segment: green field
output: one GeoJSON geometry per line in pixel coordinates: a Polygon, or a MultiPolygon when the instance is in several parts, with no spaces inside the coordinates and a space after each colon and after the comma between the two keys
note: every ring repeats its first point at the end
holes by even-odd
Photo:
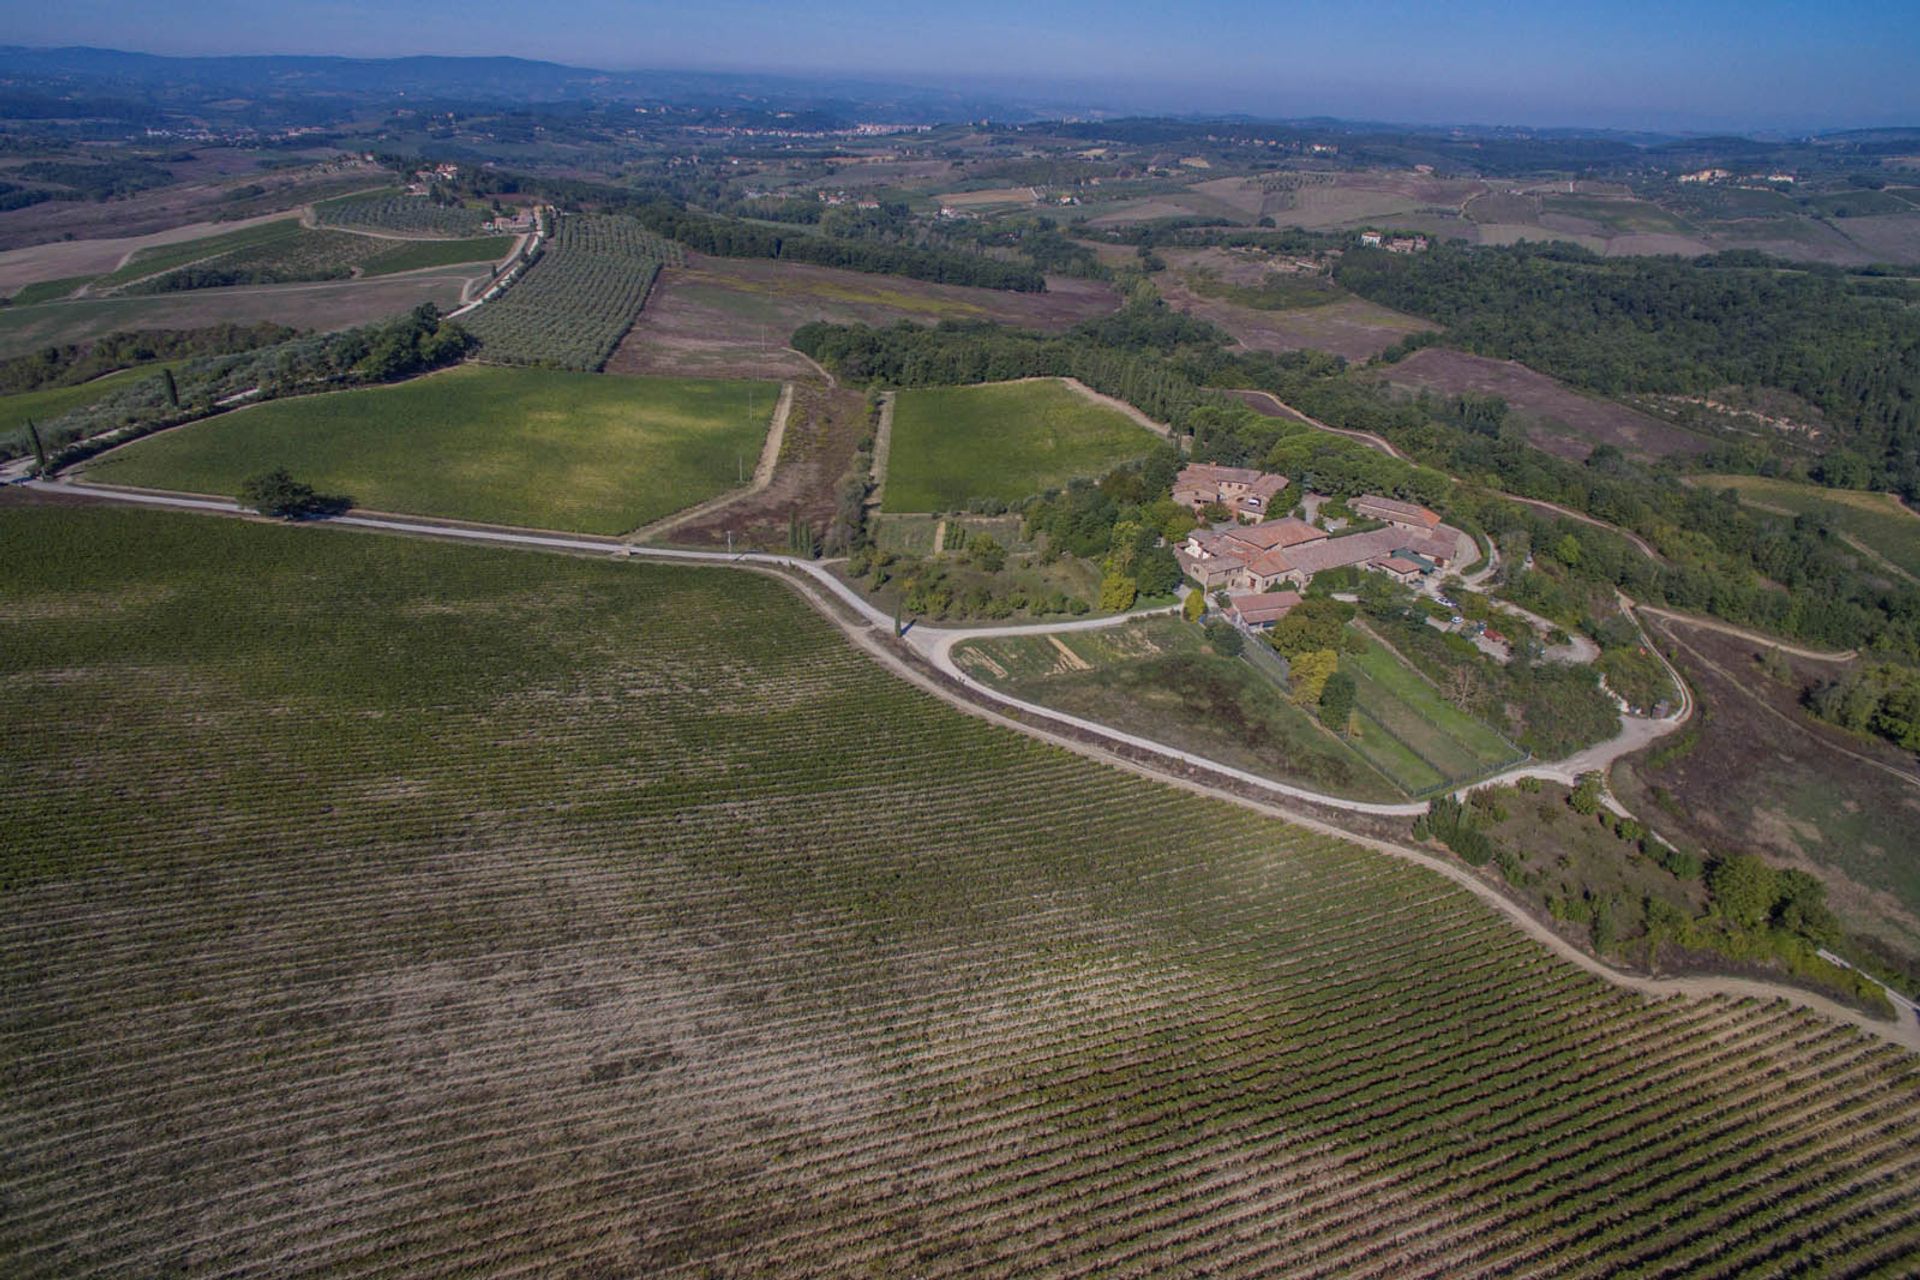
{"type": "Polygon", "coordinates": [[[1218,656],[1207,648],[1198,628],[1177,618],[1157,617],[1099,630],[969,641],[955,649],[955,660],[976,679],[1021,699],[1087,718],[1180,749],[1192,751],[1259,775],[1357,799],[1387,801],[1403,799],[1395,787],[1286,698],[1275,683],[1243,659],[1218,656]]]}
{"type": "Polygon", "coordinates": [[[1524,754],[1488,726],[1451,706],[1432,685],[1371,639],[1365,652],[1342,655],[1340,668],[1356,679],[1359,731],[1352,741],[1356,750],[1410,794],[1417,796],[1461,785],[1521,759],[1524,754]]]}
{"type": "Polygon", "coordinates": [[[99,278],[97,282],[101,287],[117,286],[225,254],[294,242],[301,236],[302,228],[297,218],[288,217],[221,234],[138,250],[120,268],[99,278]]]}
{"type": "Polygon", "coordinates": [[[17,306],[28,305],[61,299],[66,297],[91,280],[89,275],[46,281],[39,281],[22,286],[8,298],[9,304],[17,306]]]}
{"type": "Polygon", "coordinates": [[[1633,996],[1558,961],[1458,886],[1413,866],[1093,762],[958,713],[878,668],[780,583],[746,573],[627,564],[164,514],[25,506],[0,504],[0,725],[10,782],[0,790],[0,985],[7,1013],[0,1246],[10,1280],[84,1276],[967,1275],[1460,1276],[1903,1272],[1920,1237],[1920,1060],[1780,1004],[1633,996]]]}
{"type": "Polygon", "coordinates": [[[0,396],[0,439],[8,438],[22,429],[28,420],[43,424],[74,409],[93,402],[146,378],[158,377],[165,363],[156,363],[111,373],[76,386],[58,387],[0,396]]]}
{"type": "Polygon", "coordinates": [[[1885,493],[1830,489],[1755,476],[1701,475],[1690,481],[1703,487],[1734,489],[1745,503],[1778,513],[1815,516],[1842,534],[1850,536],[1909,575],[1920,576],[1920,516],[1902,506],[1897,499],[1885,493]]]}
{"type": "Polygon", "coordinates": [[[1147,454],[1156,437],[1119,412],[1091,402],[1054,379],[1017,383],[900,391],[897,397],[882,508],[889,512],[922,512],[964,509],[977,498],[1012,503],[1081,476],[1097,476],[1124,461],[1147,454]]]}
{"type": "Polygon", "coordinates": [[[764,383],[607,377],[547,371],[466,366],[405,384],[266,403],[147,438],[101,458],[88,468],[89,477],[106,483],[234,495],[248,477],[281,465],[323,491],[348,494],[363,506],[381,510],[603,534],[626,532],[736,486],[743,461],[750,470],[764,440],[778,388],[764,383]]]}
{"type": "Polygon", "coordinates": [[[455,240],[426,240],[396,244],[392,241],[382,242],[390,247],[363,260],[360,265],[365,275],[382,275],[435,267],[499,261],[506,256],[516,242],[514,236],[490,236],[455,240]]]}

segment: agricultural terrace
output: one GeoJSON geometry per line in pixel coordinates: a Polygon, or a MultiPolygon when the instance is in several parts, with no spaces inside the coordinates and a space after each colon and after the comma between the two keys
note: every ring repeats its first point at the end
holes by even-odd
{"type": "Polygon", "coordinates": [[[957,1275],[1178,1274],[1318,1276],[1900,1274],[1920,1243],[1920,1061],[1895,1047],[1780,1004],[1637,997],[1554,959],[1463,889],[1418,868],[1072,755],[956,712],[884,673],[779,582],[742,572],[628,564],[154,513],[23,505],[0,505],[0,732],[12,777],[0,794],[0,973],[8,1012],[0,1248],[12,1278],[255,1274],[425,1278],[520,1274],[957,1275]]]}
{"type": "Polygon", "coordinates": [[[641,228],[634,220],[618,216],[564,215],[537,261],[499,298],[462,317],[460,322],[481,340],[484,358],[505,363],[545,365],[578,370],[597,370],[605,363],[642,309],[661,264],[680,260],[678,246],[641,228]]]}
{"type": "Polygon", "coordinates": [[[957,511],[983,500],[1009,504],[1080,477],[1095,477],[1123,462],[1146,455],[1156,441],[1152,434],[1122,413],[1086,398],[1056,378],[963,387],[903,390],[897,393],[882,509],[889,512],[957,511]]]}
{"type": "Polygon", "coordinates": [[[465,366],[399,385],[272,401],[164,432],[105,455],[88,467],[88,477],[113,484],[231,495],[251,476],[282,465],[321,491],[351,495],[362,506],[381,510],[601,534],[620,534],[733,488],[759,455],[779,390],[772,384],[704,380],[618,379],[553,371],[465,366]]]}
{"type": "Polygon", "coordinates": [[[1742,502],[1757,509],[1787,516],[1812,516],[1909,577],[1920,577],[1920,517],[1891,494],[1824,488],[1756,476],[1706,475],[1691,477],[1690,482],[1705,487],[1734,490],[1742,502]]]}
{"type": "Polygon", "coordinates": [[[791,262],[688,255],[685,266],[664,269],[638,321],[606,367],[612,372],[790,377],[811,375],[811,365],[785,346],[794,330],[809,322],[862,323],[883,327],[905,320],[923,324],[976,320],[1055,332],[1114,310],[1120,301],[1111,287],[1102,282],[1065,278],[1050,279],[1043,294],[943,284],[791,262]]]}
{"type": "Polygon", "coordinates": [[[1155,617],[1101,630],[981,639],[956,645],[953,659],[969,676],[1014,697],[1094,721],[1271,778],[1362,801],[1403,800],[1400,790],[1290,700],[1265,664],[1212,652],[1198,627],[1179,618],[1155,617]]]}
{"type": "Polygon", "coordinates": [[[0,444],[9,441],[16,432],[24,433],[25,424],[30,420],[43,425],[75,409],[88,405],[146,379],[159,377],[165,363],[152,363],[110,373],[77,385],[54,387],[0,396],[0,444]]]}
{"type": "Polygon", "coordinates": [[[486,210],[470,206],[439,204],[423,195],[415,196],[397,192],[383,192],[319,202],[313,206],[315,219],[321,226],[432,238],[458,238],[479,236],[490,216],[486,210]]]}
{"type": "Polygon", "coordinates": [[[235,286],[346,279],[359,275],[375,276],[448,265],[491,262],[506,256],[515,238],[496,236],[426,242],[412,242],[335,230],[310,230],[291,220],[271,222],[232,233],[138,252],[118,270],[93,282],[94,291],[118,291],[138,295],[235,286]]]}
{"type": "Polygon", "coordinates": [[[467,282],[486,268],[458,267],[348,280],[261,286],[243,289],[200,289],[141,296],[84,297],[35,305],[0,307],[0,359],[26,353],[40,347],[86,341],[117,331],[172,328],[191,329],[227,322],[244,325],[268,321],[318,331],[341,329],[392,318],[429,301],[445,312],[457,306],[467,282]]]}
{"type": "Polygon", "coordinates": [[[1459,786],[1525,759],[1525,753],[1488,726],[1455,708],[1429,682],[1370,637],[1364,651],[1341,655],[1341,669],[1356,681],[1356,707],[1350,740],[1359,753],[1410,795],[1421,796],[1459,786]]]}

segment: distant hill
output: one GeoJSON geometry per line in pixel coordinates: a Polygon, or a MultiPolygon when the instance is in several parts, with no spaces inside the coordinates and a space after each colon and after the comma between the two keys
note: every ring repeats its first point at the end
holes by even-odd
{"type": "Polygon", "coordinates": [[[671,70],[608,71],[519,58],[419,56],[384,59],[313,56],[175,57],[88,47],[40,48],[0,45],[0,79],[31,81],[44,92],[50,83],[74,91],[123,95],[142,91],[174,98],[219,94],[270,97],[408,98],[489,103],[548,103],[578,101],[630,101],[730,107],[777,102],[784,109],[805,111],[835,110],[851,116],[905,123],[929,123],[986,116],[1016,120],[1037,118],[1034,110],[960,91],[829,76],[811,77],[671,70]]]}

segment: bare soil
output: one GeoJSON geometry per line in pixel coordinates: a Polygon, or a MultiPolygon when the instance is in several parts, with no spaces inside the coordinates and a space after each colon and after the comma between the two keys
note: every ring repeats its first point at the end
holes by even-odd
{"type": "MultiPolygon", "coordinates": [[[[197,155],[194,161],[167,164],[180,182],[119,200],[50,202],[0,213],[0,250],[60,242],[70,235],[74,240],[115,239],[146,235],[189,224],[208,222],[222,212],[257,213],[294,208],[312,198],[312,192],[362,173],[369,186],[382,182],[382,170],[354,162],[275,172],[257,168],[250,161],[237,173],[220,162],[202,161],[197,155]],[[246,184],[266,188],[265,193],[237,206],[232,197],[236,186],[246,184]]],[[[239,224],[224,223],[222,230],[239,224]]]]}
{"type": "Polygon", "coordinates": [[[1185,270],[1200,268],[1215,271],[1224,281],[1253,284],[1251,268],[1243,262],[1234,262],[1214,249],[1168,253],[1169,269],[1154,278],[1168,304],[1221,327],[1246,349],[1276,353],[1305,349],[1326,351],[1356,363],[1369,360],[1411,333],[1433,328],[1429,323],[1350,295],[1329,303],[1279,310],[1263,310],[1197,293],[1185,276],[1185,270]]]}
{"type": "Polygon", "coordinates": [[[1712,441],[1614,402],[1581,394],[1554,379],[1519,364],[1436,347],[1424,349],[1384,370],[1383,378],[1393,386],[1412,391],[1427,390],[1443,396],[1467,393],[1502,396],[1527,428],[1531,443],[1559,457],[1582,460],[1601,444],[1611,444],[1630,455],[1648,459],[1706,452],[1712,441]]]}
{"type": "Polygon", "coordinates": [[[196,222],[145,235],[53,242],[0,252],[0,294],[9,294],[29,283],[112,272],[136,250],[233,232],[290,215],[283,213],[221,223],[196,222]]]}
{"type": "Polygon", "coordinates": [[[607,366],[609,372],[687,376],[807,377],[815,372],[805,359],[786,349],[793,330],[811,321],[889,325],[904,320],[927,324],[948,320],[987,320],[1054,333],[1118,308],[1120,298],[1104,283],[1064,278],[1050,279],[1047,293],[1031,294],[929,283],[896,277],[767,260],[723,259],[689,254],[686,267],[664,269],[641,316],[607,366]]]}
{"type": "Polygon", "coordinates": [[[1910,754],[1819,722],[1799,705],[1803,690],[1843,672],[1848,664],[1783,655],[1791,680],[1768,676],[1758,661],[1764,644],[1662,615],[1647,614],[1650,632],[1701,696],[1698,723],[1683,736],[1621,761],[1612,772],[1612,785],[1622,802],[1667,837],[1709,852],[1744,848],[1817,875],[1828,885],[1830,900],[1846,925],[1910,955],[1920,955],[1920,868],[1914,865],[1912,833],[1920,819],[1920,767],[1910,754]]]}
{"type": "Polygon", "coordinates": [[[789,520],[796,516],[818,534],[834,516],[836,494],[841,478],[849,472],[858,444],[867,430],[865,397],[860,392],[828,386],[816,377],[795,382],[782,448],[768,484],[672,531],[671,542],[691,546],[726,546],[731,532],[735,547],[787,551],[789,520]]]}

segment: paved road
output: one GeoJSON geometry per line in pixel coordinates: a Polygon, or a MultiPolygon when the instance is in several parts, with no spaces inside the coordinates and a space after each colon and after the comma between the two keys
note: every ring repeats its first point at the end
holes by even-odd
{"type": "MultiPolygon", "coordinates": [[[[1381,806],[1348,801],[1278,784],[1211,761],[995,693],[954,668],[949,655],[953,645],[968,637],[1090,629],[1118,625],[1137,615],[1121,615],[1054,626],[975,628],[912,628],[908,641],[940,669],[997,705],[1019,714],[1012,717],[958,698],[906,664],[873,635],[871,628],[892,629],[892,620],[820,564],[785,556],[628,547],[615,540],[434,524],[407,520],[347,515],[319,522],[414,536],[685,563],[727,563],[775,567],[799,572],[871,625],[851,630],[855,641],[893,671],[971,714],[983,716],[1024,732],[1036,733],[1035,720],[1073,724],[1106,741],[1125,743],[1164,758],[1187,761],[1254,786],[1279,799],[1300,799],[1349,811],[1409,816],[1424,811],[1425,805],[1381,806]]],[[[1782,997],[1911,1049],[1920,1050],[1920,1023],[1911,1004],[1896,1004],[1896,1020],[1889,1025],[1820,995],[1750,979],[1708,977],[1660,979],[1623,973],[1562,938],[1519,905],[1454,862],[1399,844],[1356,834],[1305,813],[1253,799],[1197,780],[1168,776],[1092,743],[1053,738],[1073,750],[1187,789],[1274,814],[1276,818],[1419,864],[1463,886],[1563,959],[1614,984],[1654,995],[1782,997]]],[[[232,501],[31,480],[29,487],[137,505],[227,515],[252,515],[232,501]]],[[[1691,700],[1671,721],[1628,725],[1614,742],[1630,741],[1629,751],[1678,726],[1692,710],[1691,700]]],[[[1524,767],[1501,777],[1552,776],[1583,759],[1618,758],[1607,751],[1610,742],[1556,766],[1524,767]]]]}

